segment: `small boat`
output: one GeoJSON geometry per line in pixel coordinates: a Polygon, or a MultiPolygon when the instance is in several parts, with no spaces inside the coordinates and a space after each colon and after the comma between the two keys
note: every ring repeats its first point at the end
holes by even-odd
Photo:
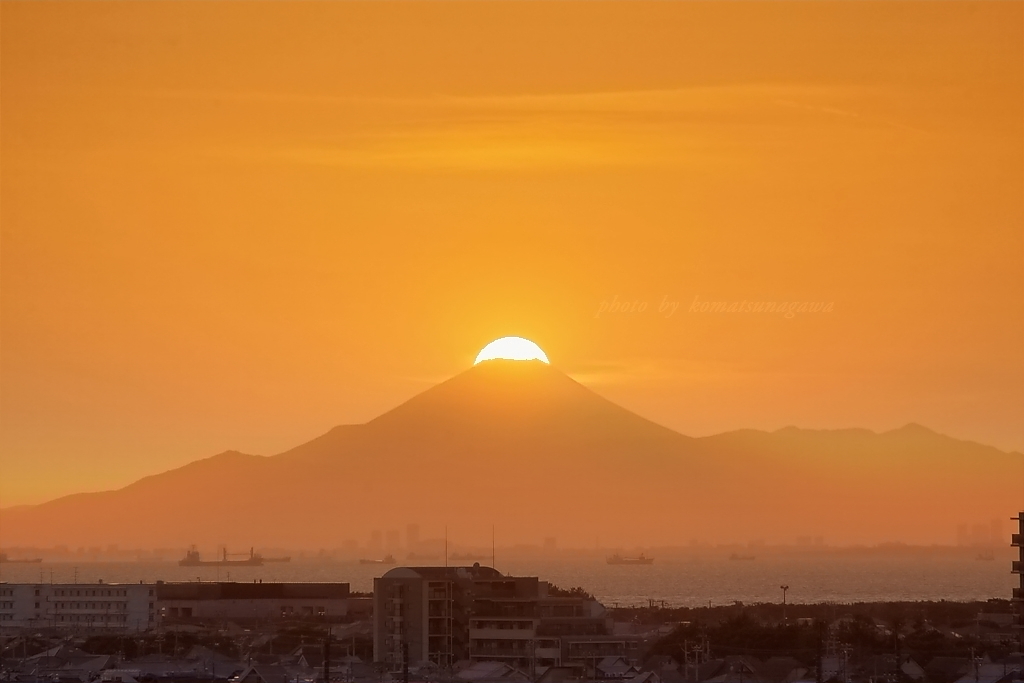
{"type": "Polygon", "coordinates": [[[202,560],[198,551],[194,545],[187,551],[185,558],[179,560],[178,566],[263,566],[264,560],[262,556],[258,554],[257,555],[251,547],[249,556],[247,558],[235,560],[229,559],[226,547],[223,551],[222,559],[218,560],[202,560]]]}
{"type": "Polygon", "coordinates": [[[395,558],[390,554],[379,560],[373,559],[359,559],[360,564],[373,565],[391,565],[396,564],[395,558]]]}
{"type": "Polygon", "coordinates": [[[752,555],[742,555],[734,553],[730,555],[729,560],[736,561],[752,561],[756,559],[756,557],[752,555]]]}
{"type": "Polygon", "coordinates": [[[642,553],[637,557],[623,557],[616,553],[606,559],[607,564],[612,565],[651,565],[655,562],[653,557],[649,558],[642,553]]]}

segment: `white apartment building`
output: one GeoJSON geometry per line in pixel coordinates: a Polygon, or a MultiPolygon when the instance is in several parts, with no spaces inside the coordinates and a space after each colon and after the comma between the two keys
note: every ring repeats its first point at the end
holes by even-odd
{"type": "Polygon", "coordinates": [[[72,630],[104,630],[143,631],[153,627],[156,619],[156,598],[154,584],[122,584],[94,583],[55,584],[45,583],[33,584],[0,582],[0,629],[15,628],[54,628],[72,630]]]}

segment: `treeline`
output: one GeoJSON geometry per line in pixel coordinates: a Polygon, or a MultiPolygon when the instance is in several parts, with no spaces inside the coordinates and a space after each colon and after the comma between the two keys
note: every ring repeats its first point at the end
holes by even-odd
{"type": "Polygon", "coordinates": [[[977,620],[979,613],[1006,613],[1011,610],[1008,601],[978,602],[866,603],[850,605],[791,605],[786,607],[788,620],[782,622],[781,605],[733,605],[725,607],[673,610],[650,608],[637,610],[637,617],[650,623],[681,622],[674,630],[651,647],[649,655],[669,655],[682,663],[684,650],[691,650],[705,642],[712,658],[734,655],[749,655],[761,658],[790,656],[811,668],[829,648],[843,649],[859,658],[876,655],[896,655],[910,657],[923,666],[938,656],[967,657],[988,655],[994,661],[1010,654],[1012,634],[1002,643],[999,638],[981,639],[974,633],[955,635],[949,630],[973,626],[994,628],[996,624],[977,620]]]}
{"type": "Polygon", "coordinates": [[[862,616],[890,623],[897,620],[905,624],[929,623],[935,626],[955,628],[973,623],[980,613],[1013,613],[1009,600],[992,599],[985,601],[927,601],[793,604],[767,603],[745,604],[740,602],[724,605],[689,607],[665,607],[659,606],[617,607],[610,610],[616,620],[647,624],[660,624],[690,621],[708,625],[720,623],[746,614],[758,622],[781,622],[784,616],[788,620],[810,619],[831,622],[845,616],[862,616]]]}

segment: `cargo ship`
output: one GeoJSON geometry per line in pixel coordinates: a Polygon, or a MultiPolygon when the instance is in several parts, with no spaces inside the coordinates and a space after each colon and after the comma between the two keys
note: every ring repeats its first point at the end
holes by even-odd
{"type": "Polygon", "coordinates": [[[396,564],[396,559],[390,554],[379,560],[373,559],[359,559],[360,564],[390,565],[396,564]]]}
{"type": "Polygon", "coordinates": [[[187,552],[184,558],[179,561],[179,566],[252,566],[254,567],[263,566],[264,562],[264,558],[260,555],[255,553],[251,547],[249,556],[243,559],[229,559],[226,547],[223,551],[222,558],[218,560],[202,560],[198,551],[194,545],[187,552]]]}
{"type": "Polygon", "coordinates": [[[0,553],[0,563],[41,563],[43,558],[11,558],[5,553],[0,553]]]}
{"type": "Polygon", "coordinates": [[[651,565],[655,562],[653,557],[649,558],[642,553],[637,557],[623,557],[618,554],[614,554],[607,558],[607,564],[614,565],[651,565]]]}

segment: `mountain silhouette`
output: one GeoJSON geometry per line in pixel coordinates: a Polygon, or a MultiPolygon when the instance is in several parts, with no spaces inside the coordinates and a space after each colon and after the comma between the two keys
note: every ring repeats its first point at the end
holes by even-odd
{"type": "Polygon", "coordinates": [[[598,537],[607,544],[682,544],[688,541],[790,541],[799,535],[821,535],[831,542],[901,541],[928,543],[953,541],[958,525],[1007,518],[1024,504],[1024,456],[941,435],[916,424],[880,434],[865,430],[743,430],[701,438],[686,437],[615,405],[551,366],[538,361],[485,361],[364,424],[340,426],[309,442],[270,458],[230,451],[143,479],[119,490],[69,495],[43,504],[0,509],[0,545],[68,546],[183,547],[191,543],[321,548],[340,546],[345,539],[366,539],[372,529],[400,529],[412,521],[439,536],[445,526],[473,534],[497,525],[505,542],[536,542],[545,535],[583,544],[598,537]]]}

